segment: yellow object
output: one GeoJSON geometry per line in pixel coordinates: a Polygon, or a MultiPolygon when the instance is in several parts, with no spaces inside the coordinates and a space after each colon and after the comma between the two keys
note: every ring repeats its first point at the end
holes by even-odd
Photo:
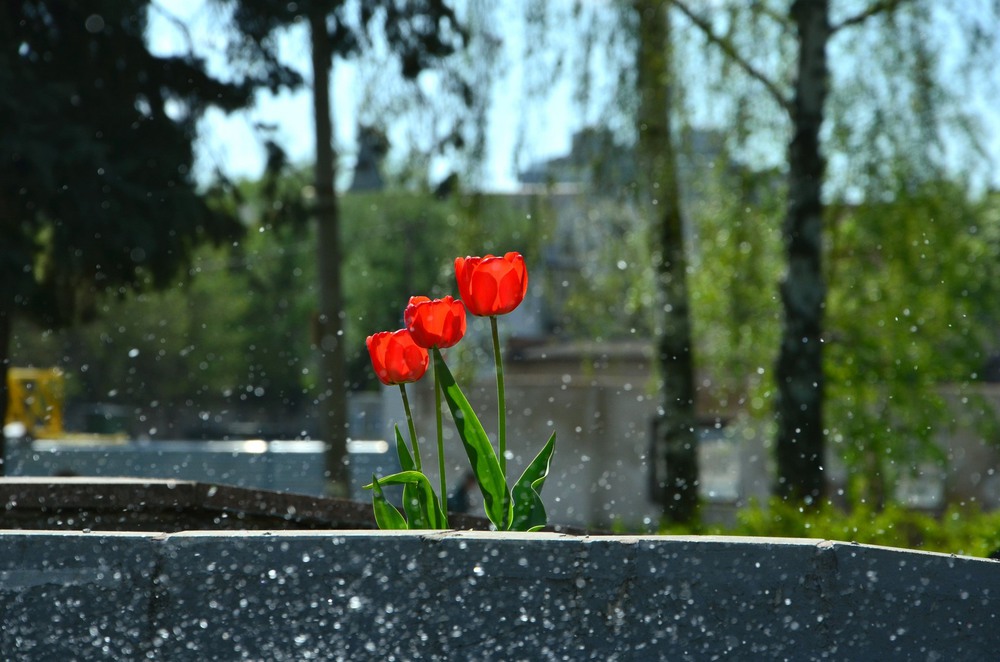
{"type": "Polygon", "coordinates": [[[36,438],[56,438],[63,435],[64,376],[59,368],[22,368],[10,367],[7,374],[8,402],[5,424],[17,422],[23,424],[30,435],[36,438]]]}

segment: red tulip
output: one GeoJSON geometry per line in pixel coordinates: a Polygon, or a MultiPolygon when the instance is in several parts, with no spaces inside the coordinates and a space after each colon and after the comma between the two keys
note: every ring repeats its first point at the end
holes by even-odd
{"type": "Polygon", "coordinates": [[[519,253],[509,252],[501,257],[492,256],[456,258],[455,263],[456,280],[461,299],[472,314],[479,316],[493,316],[505,314],[514,310],[523,300],[527,291],[528,277],[524,259],[519,253]]]}
{"type": "Polygon", "coordinates": [[[441,349],[453,346],[464,336],[466,329],[466,313],[464,304],[450,296],[439,299],[432,300],[424,296],[413,296],[410,300],[404,312],[404,321],[416,344],[426,348],[437,347],[441,349]]]}
{"type": "Polygon", "coordinates": [[[367,337],[366,343],[376,375],[384,385],[394,385],[415,382],[424,375],[429,365],[429,355],[426,349],[416,344],[410,332],[406,328],[393,332],[384,331],[367,337]]]}

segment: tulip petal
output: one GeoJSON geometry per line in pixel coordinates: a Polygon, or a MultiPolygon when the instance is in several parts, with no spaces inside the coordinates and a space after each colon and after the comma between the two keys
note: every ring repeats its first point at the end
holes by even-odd
{"type": "Polygon", "coordinates": [[[482,257],[460,257],[455,260],[456,280],[461,298],[470,313],[479,316],[492,316],[509,313],[517,307],[525,297],[527,289],[527,272],[523,256],[516,252],[508,252],[500,258],[489,254],[482,257]]]}
{"type": "Polygon", "coordinates": [[[393,385],[417,381],[424,375],[429,365],[429,355],[416,345],[410,333],[404,329],[393,332],[381,332],[367,338],[366,343],[375,373],[381,382],[387,385],[393,385]]]}
{"type": "Polygon", "coordinates": [[[403,361],[410,370],[410,375],[416,375],[416,379],[423,375],[429,365],[429,356],[427,352],[414,344],[406,347],[403,351],[403,361]]]}
{"type": "Polygon", "coordinates": [[[429,300],[424,297],[413,297],[404,314],[407,327],[417,345],[427,348],[435,347],[444,348],[450,347],[460,341],[466,331],[465,306],[460,302],[449,295],[441,299],[429,300]]]}
{"type": "Polygon", "coordinates": [[[524,296],[524,291],[522,286],[522,282],[515,270],[511,268],[504,274],[499,283],[498,290],[498,302],[496,314],[505,314],[510,312],[516,308],[521,302],[524,296]]]}
{"type": "Polygon", "coordinates": [[[511,263],[514,270],[517,274],[521,284],[521,300],[526,296],[528,284],[528,277],[526,265],[523,256],[517,253],[514,253],[511,259],[511,263]]]}
{"type": "Polygon", "coordinates": [[[470,285],[470,293],[471,299],[468,305],[475,315],[488,316],[495,314],[495,306],[498,290],[498,282],[493,272],[489,270],[485,262],[473,274],[470,285]]]}
{"type": "Polygon", "coordinates": [[[387,371],[395,372],[396,368],[404,364],[404,348],[399,342],[392,342],[390,337],[389,342],[385,343],[383,351],[383,362],[387,371]]]}
{"type": "Polygon", "coordinates": [[[455,267],[456,279],[460,295],[464,301],[465,300],[469,282],[470,282],[472,273],[480,258],[466,257],[458,257],[455,261],[455,267]]]}

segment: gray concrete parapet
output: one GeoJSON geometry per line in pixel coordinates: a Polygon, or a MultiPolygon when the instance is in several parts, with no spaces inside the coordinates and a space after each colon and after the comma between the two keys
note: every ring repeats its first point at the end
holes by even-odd
{"type": "Polygon", "coordinates": [[[705,659],[994,660],[1000,647],[1000,565],[993,561],[818,540],[705,537],[591,537],[541,533],[328,531],[135,533],[14,531],[0,533],[0,646],[4,659],[310,660],[701,660],[705,659]]]}

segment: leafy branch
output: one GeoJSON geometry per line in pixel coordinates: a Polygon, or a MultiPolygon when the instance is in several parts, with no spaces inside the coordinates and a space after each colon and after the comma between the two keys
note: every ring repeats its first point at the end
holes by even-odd
{"type": "Polygon", "coordinates": [[[684,0],[671,0],[672,5],[676,8],[694,25],[701,31],[709,42],[715,45],[750,77],[760,83],[779,106],[791,116],[792,112],[792,104],[790,99],[781,89],[776,82],[759,69],[742,54],[731,40],[724,36],[717,34],[709,21],[692,10],[684,0]]]}

